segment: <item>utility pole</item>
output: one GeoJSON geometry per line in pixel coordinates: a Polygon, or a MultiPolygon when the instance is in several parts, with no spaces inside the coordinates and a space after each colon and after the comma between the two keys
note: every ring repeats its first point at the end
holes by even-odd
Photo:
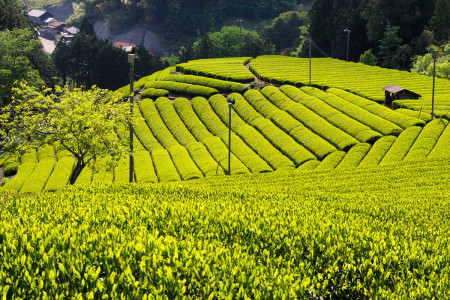
{"type": "Polygon", "coordinates": [[[242,33],[242,19],[238,19],[237,21],[239,22],[240,31],[239,40],[239,57],[241,57],[241,49],[242,33]]]}
{"type": "Polygon", "coordinates": [[[312,57],[312,51],[311,47],[312,41],[310,36],[309,39],[309,86],[311,86],[311,73],[312,57]]]}
{"type": "Polygon", "coordinates": [[[431,54],[432,52],[433,64],[433,77],[432,94],[432,100],[431,115],[433,121],[434,115],[434,105],[435,87],[435,71],[437,59],[438,54],[438,50],[432,49],[430,49],[431,54]]]}
{"type": "Polygon", "coordinates": [[[134,80],[134,64],[135,54],[128,54],[128,62],[130,66],[130,95],[129,99],[130,105],[130,119],[129,123],[130,139],[130,147],[129,168],[129,181],[131,184],[134,180],[134,168],[133,147],[133,140],[134,132],[132,123],[133,111],[133,94],[134,90],[133,86],[134,80]]]}
{"type": "Polygon", "coordinates": [[[231,175],[231,109],[233,104],[235,104],[235,100],[233,99],[227,98],[227,102],[229,109],[229,120],[228,125],[229,129],[228,142],[229,140],[228,147],[228,175],[231,175]]]}
{"type": "Polygon", "coordinates": [[[347,48],[346,61],[350,60],[349,59],[349,46],[350,36],[351,30],[347,28],[347,29],[344,30],[344,32],[347,32],[347,48]]]}

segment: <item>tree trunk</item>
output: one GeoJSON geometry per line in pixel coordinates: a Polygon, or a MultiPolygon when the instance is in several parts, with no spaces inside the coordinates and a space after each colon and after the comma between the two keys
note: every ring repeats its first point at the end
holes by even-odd
{"type": "Polygon", "coordinates": [[[78,158],[75,166],[73,170],[69,180],[69,184],[73,185],[76,181],[78,177],[79,176],[86,165],[80,160],[78,158]]]}

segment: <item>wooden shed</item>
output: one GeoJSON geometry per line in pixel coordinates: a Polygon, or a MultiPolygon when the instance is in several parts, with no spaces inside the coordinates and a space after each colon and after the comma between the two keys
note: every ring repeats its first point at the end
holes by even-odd
{"type": "Polygon", "coordinates": [[[381,89],[385,91],[385,102],[387,105],[391,105],[394,100],[407,99],[417,99],[421,97],[422,96],[409,90],[403,88],[399,86],[392,84],[391,84],[381,89]]]}

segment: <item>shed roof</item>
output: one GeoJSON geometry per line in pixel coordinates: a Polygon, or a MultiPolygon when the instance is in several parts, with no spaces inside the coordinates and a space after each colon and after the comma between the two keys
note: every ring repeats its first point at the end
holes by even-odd
{"type": "Polygon", "coordinates": [[[59,21],[55,21],[51,23],[46,27],[56,29],[60,27],[65,25],[65,24],[59,21]]]}
{"type": "Polygon", "coordinates": [[[387,86],[382,89],[382,90],[392,93],[397,93],[402,91],[405,90],[405,89],[399,86],[392,84],[391,84],[387,86]]]}
{"type": "Polygon", "coordinates": [[[44,14],[49,13],[45,10],[35,9],[33,9],[29,11],[28,14],[29,17],[34,17],[39,18],[43,16],[44,14]]]}

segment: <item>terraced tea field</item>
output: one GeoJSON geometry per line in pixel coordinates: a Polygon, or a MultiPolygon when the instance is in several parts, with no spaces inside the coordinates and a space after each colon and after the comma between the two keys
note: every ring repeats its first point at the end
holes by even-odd
{"type": "MultiPolygon", "coordinates": [[[[194,61],[161,71],[140,79],[135,85],[135,184],[128,184],[128,159],[124,158],[113,170],[106,167],[106,157],[97,159],[94,166],[83,170],[74,186],[66,186],[74,164],[74,157],[61,147],[48,145],[19,157],[7,156],[0,159],[5,175],[18,174],[0,190],[0,295],[4,298],[168,299],[229,298],[278,299],[284,298],[339,299],[445,299],[450,297],[449,229],[450,153],[450,129],[446,103],[450,90],[448,81],[438,81],[439,118],[430,119],[427,98],[394,103],[405,108],[395,110],[380,104],[384,85],[394,82],[412,90],[415,83],[425,97],[431,78],[334,60],[314,59],[313,87],[307,86],[307,60],[264,56],[256,58],[216,59],[194,61]],[[229,129],[231,134],[231,176],[224,176],[228,171],[229,129]],[[227,98],[236,101],[231,108],[231,128],[229,122],[227,98]]],[[[122,139],[129,135],[124,127],[116,132],[122,139]]],[[[118,91],[125,97],[130,93],[127,85],[118,91]]]]}
{"type": "MultiPolygon", "coordinates": [[[[379,87],[395,79],[406,86],[415,84],[418,92],[425,94],[429,92],[425,87],[430,78],[419,75],[327,59],[314,59],[314,72],[322,74],[313,80],[314,86],[328,86],[325,90],[304,85],[308,72],[305,59],[273,56],[264,56],[256,58],[214,59],[194,61],[161,71],[141,79],[136,83],[137,101],[135,105],[136,175],[136,182],[160,182],[195,179],[228,173],[228,107],[226,97],[235,100],[231,116],[231,174],[257,173],[283,171],[342,169],[407,161],[449,157],[450,133],[447,118],[430,119],[427,114],[407,109],[393,110],[378,103],[383,93],[379,87]],[[256,76],[261,80],[283,85],[270,85],[257,89],[252,88],[256,76]],[[248,63],[254,75],[245,67],[248,63]],[[357,95],[370,95],[369,99],[357,95]]],[[[74,160],[67,152],[49,146],[21,157],[18,175],[3,188],[26,192],[36,192],[61,189],[66,184],[74,160]]],[[[113,169],[108,169],[98,158],[95,168],[85,168],[78,179],[77,184],[92,182],[126,182],[128,171],[126,159],[113,169]]],[[[440,80],[437,85],[437,100],[447,98],[450,88],[448,81],[440,80]]],[[[2,163],[7,174],[16,168],[19,162],[13,158],[7,158],[2,163]]],[[[404,100],[397,103],[413,103],[416,109],[424,100],[404,100]]],[[[120,90],[127,96],[127,86],[120,90]]],[[[437,101],[438,105],[446,103],[437,101]]]]}

